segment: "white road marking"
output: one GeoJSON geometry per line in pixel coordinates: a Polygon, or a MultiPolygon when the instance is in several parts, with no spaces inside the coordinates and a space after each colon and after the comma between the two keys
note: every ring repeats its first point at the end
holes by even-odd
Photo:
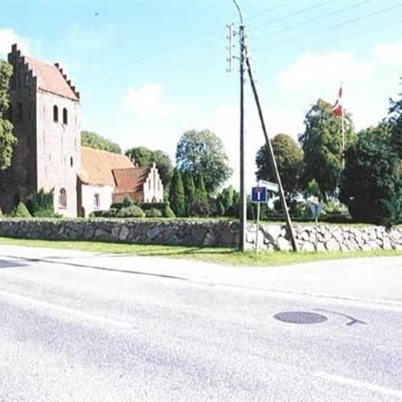
{"type": "Polygon", "coordinates": [[[43,308],[49,310],[49,309],[57,312],[66,314],[73,315],[82,319],[88,320],[95,321],[101,324],[107,324],[127,329],[133,329],[133,326],[128,323],[107,318],[95,315],[67,307],[50,303],[26,296],[19,295],[14,293],[4,291],[0,290],[0,296],[7,297],[16,300],[22,304],[29,303],[43,308]]]}
{"type": "Polygon", "coordinates": [[[324,372],[318,371],[313,374],[317,377],[342,385],[348,385],[352,387],[374,392],[382,394],[388,396],[390,396],[402,399],[402,390],[398,390],[366,382],[352,379],[336,375],[326,373],[324,372]]]}

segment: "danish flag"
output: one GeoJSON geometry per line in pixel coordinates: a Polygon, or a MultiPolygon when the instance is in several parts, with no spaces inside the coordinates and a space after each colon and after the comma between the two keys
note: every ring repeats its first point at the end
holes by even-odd
{"type": "Polygon", "coordinates": [[[341,117],[343,114],[342,96],[342,92],[343,92],[342,86],[340,86],[338,94],[338,97],[335,103],[332,107],[332,110],[335,116],[341,117]]]}

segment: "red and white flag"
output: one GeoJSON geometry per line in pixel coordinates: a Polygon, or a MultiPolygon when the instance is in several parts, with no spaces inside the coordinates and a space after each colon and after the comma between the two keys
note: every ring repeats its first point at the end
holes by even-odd
{"type": "Polygon", "coordinates": [[[338,96],[338,97],[335,103],[332,107],[332,110],[335,115],[339,117],[341,117],[343,114],[342,95],[343,90],[341,85],[339,89],[338,96]]]}

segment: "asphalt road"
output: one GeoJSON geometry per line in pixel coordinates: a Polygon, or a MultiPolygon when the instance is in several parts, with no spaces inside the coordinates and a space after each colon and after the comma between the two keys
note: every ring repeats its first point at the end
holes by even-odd
{"type": "Polygon", "coordinates": [[[108,257],[102,267],[82,266],[82,257],[53,258],[53,262],[26,260],[23,250],[18,258],[2,255],[0,251],[0,401],[275,401],[363,401],[402,401],[402,305],[390,302],[384,303],[315,296],[292,292],[274,292],[253,286],[253,270],[249,271],[247,285],[238,286],[208,277],[208,282],[163,272],[163,264],[175,264],[156,259],[154,272],[141,273],[141,259],[132,259],[131,271],[126,267],[119,272],[120,257],[108,257]]]}

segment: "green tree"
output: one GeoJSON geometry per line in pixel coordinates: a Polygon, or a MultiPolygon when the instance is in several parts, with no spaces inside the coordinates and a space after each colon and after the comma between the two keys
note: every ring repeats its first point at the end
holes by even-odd
{"type": "Polygon", "coordinates": [[[208,201],[208,193],[207,193],[203,175],[202,172],[199,172],[196,177],[195,184],[195,197],[198,202],[207,203],[208,201]]]}
{"type": "MultiPolygon", "coordinates": [[[[315,179],[319,185],[324,197],[334,194],[339,182],[340,175],[342,170],[342,118],[334,115],[332,111],[332,105],[320,99],[312,107],[306,116],[304,121],[305,127],[304,133],[299,137],[299,141],[304,152],[304,185],[313,179],[315,179]]],[[[345,114],[344,124],[345,130],[345,149],[347,149],[348,144],[352,143],[354,138],[352,122],[349,114],[345,114]]]]}
{"type": "Polygon", "coordinates": [[[156,166],[165,189],[165,193],[167,194],[169,190],[170,183],[173,175],[173,166],[172,161],[168,154],[160,150],[153,151],[144,146],[129,148],[125,153],[132,161],[140,166],[151,166],[154,162],[156,166]]]}
{"type": "Polygon", "coordinates": [[[185,216],[186,211],[185,204],[185,200],[183,184],[181,174],[179,169],[175,168],[173,172],[173,176],[170,188],[169,199],[170,205],[176,216],[180,217],[185,216]]]}
{"type": "Polygon", "coordinates": [[[387,117],[386,122],[390,127],[391,140],[392,144],[398,153],[400,158],[402,158],[402,93],[399,93],[400,99],[396,100],[390,100],[390,105],[388,119],[387,117]]]}
{"type": "Polygon", "coordinates": [[[340,185],[340,201],[347,205],[351,216],[358,221],[384,225],[390,227],[398,222],[400,216],[402,187],[400,158],[389,140],[389,128],[385,125],[381,125],[362,131],[358,136],[356,143],[350,146],[345,155],[345,168],[340,185]]]}
{"type": "Polygon", "coordinates": [[[224,188],[221,192],[217,197],[217,201],[222,205],[223,212],[221,213],[226,216],[229,212],[234,202],[235,192],[235,190],[232,185],[227,186],[229,187],[224,188]]]}
{"type": "Polygon", "coordinates": [[[169,187],[172,179],[173,173],[173,164],[171,159],[169,155],[163,151],[157,150],[153,152],[152,158],[152,162],[154,162],[157,168],[161,178],[163,185],[167,193],[169,191],[169,187]]]}
{"type": "MultiPolygon", "coordinates": [[[[287,134],[277,134],[271,141],[276,161],[284,190],[288,194],[293,194],[300,190],[301,184],[301,179],[303,171],[303,151],[297,143],[287,134]]],[[[271,165],[268,146],[264,144],[258,151],[256,157],[257,172],[256,173],[257,180],[265,180],[277,182],[271,165]]]]}
{"type": "Polygon", "coordinates": [[[147,166],[151,165],[152,161],[152,157],[153,151],[144,146],[137,146],[139,147],[135,147],[128,149],[125,153],[125,155],[129,157],[132,161],[140,166],[147,166]]]}
{"type": "Polygon", "coordinates": [[[54,188],[47,192],[42,188],[39,191],[39,192],[31,194],[28,198],[26,203],[26,207],[27,207],[31,215],[35,217],[55,217],[54,204],[54,188]]]}
{"type": "Polygon", "coordinates": [[[184,172],[182,175],[184,191],[185,195],[185,201],[187,212],[188,214],[188,209],[191,204],[196,200],[196,190],[192,173],[190,172],[184,172]]]}
{"type": "Polygon", "coordinates": [[[7,113],[9,113],[10,101],[8,93],[9,89],[9,81],[12,74],[12,66],[3,60],[0,60],[0,169],[3,170],[10,166],[12,158],[13,151],[17,143],[17,139],[13,134],[13,125],[8,119],[7,113]]]}
{"type": "Polygon", "coordinates": [[[208,130],[197,131],[193,130],[184,133],[177,144],[176,155],[176,164],[182,172],[191,172],[195,178],[202,171],[207,192],[211,194],[231,176],[232,170],[229,166],[228,158],[220,138],[215,134],[208,130]]]}
{"type": "Polygon", "coordinates": [[[98,134],[94,132],[88,131],[81,131],[81,145],[96,149],[103,150],[114,153],[121,154],[122,152],[120,146],[110,140],[105,138],[98,134]]]}

